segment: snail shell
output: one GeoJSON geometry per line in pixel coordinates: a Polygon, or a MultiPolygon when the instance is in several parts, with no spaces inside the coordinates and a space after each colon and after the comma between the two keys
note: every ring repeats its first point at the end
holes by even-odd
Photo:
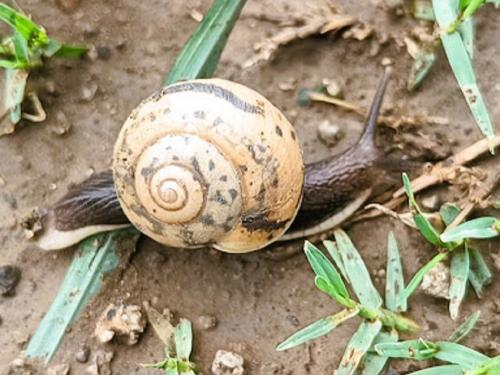
{"type": "Polygon", "coordinates": [[[304,165],[300,146],[293,128],[280,111],[259,93],[239,84],[219,79],[188,81],[168,86],[139,105],[125,122],[115,145],[113,160],[113,171],[116,190],[121,206],[129,220],[141,231],[158,242],[175,247],[193,248],[211,245],[220,250],[230,252],[245,252],[260,249],[280,237],[289,227],[296,215],[301,201],[304,178],[304,165]]]}

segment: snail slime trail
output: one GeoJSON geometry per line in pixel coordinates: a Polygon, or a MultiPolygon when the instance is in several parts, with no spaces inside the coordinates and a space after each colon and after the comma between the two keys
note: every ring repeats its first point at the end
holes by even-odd
{"type": "Polygon", "coordinates": [[[64,248],[79,242],[82,237],[123,226],[130,222],[146,235],[161,243],[178,248],[193,248],[210,246],[226,252],[240,253],[260,249],[275,241],[297,238],[325,231],[341,223],[363,204],[387,175],[387,167],[396,165],[376,149],[374,142],[375,128],[388,78],[387,70],[377,89],[363,134],[355,145],[344,152],[322,161],[305,166],[295,130],[282,113],[260,94],[240,84],[220,79],[193,80],[174,84],[163,89],[141,103],[131,114],[122,128],[114,148],[112,171],[101,173],[73,189],[45,215],[46,226],[38,241],[40,247],[47,250],[64,248]],[[285,235],[293,221],[293,228],[285,235]]]}

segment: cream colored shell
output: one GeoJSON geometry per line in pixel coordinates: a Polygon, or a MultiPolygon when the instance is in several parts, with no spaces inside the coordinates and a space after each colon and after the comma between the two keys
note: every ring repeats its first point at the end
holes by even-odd
{"type": "Polygon", "coordinates": [[[192,248],[210,245],[227,252],[245,252],[260,249],[278,238],[287,230],[297,213],[301,200],[304,176],[304,166],[300,147],[293,127],[269,101],[256,92],[242,85],[219,79],[185,81],[166,87],[139,105],[125,122],[115,146],[113,162],[114,177],[119,200],[126,215],[139,230],[159,242],[174,247],[192,248]]]}

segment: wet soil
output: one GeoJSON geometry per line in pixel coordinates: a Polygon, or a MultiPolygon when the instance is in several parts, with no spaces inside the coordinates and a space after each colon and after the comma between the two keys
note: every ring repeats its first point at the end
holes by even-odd
{"type": "MultiPolygon", "coordinates": [[[[73,257],[74,249],[43,253],[25,239],[18,222],[33,208],[50,205],[63,195],[70,185],[84,180],[89,174],[110,167],[112,146],[123,121],[139,102],[159,88],[161,80],[197,23],[189,15],[194,8],[204,13],[211,2],[190,0],[110,1],[83,0],[72,12],[65,12],[55,1],[21,0],[17,3],[57,39],[101,47],[100,59],[77,61],[52,60],[32,77],[32,86],[37,87],[48,114],[47,120],[40,124],[23,123],[12,136],[0,137],[0,264],[15,264],[22,269],[22,278],[14,296],[0,298],[0,372],[18,356],[50,305],[73,257]],[[71,125],[68,135],[58,136],[53,130],[62,123],[71,125]]],[[[224,348],[242,354],[249,374],[327,374],[333,372],[358,322],[354,320],[328,336],[288,352],[278,353],[274,348],[281,341],[299,328],[321,317],[338,311],[339,307],[314,287],[311,270],[300,250],[276,259],[270,253],[284,250],[272,249],[244,255],[223,254],[212,250],[183,251],[165,248],[144,237],[126,268],[107,279],[103,289],[69,331],[53,363],[71,363],[72,374],[83,374],[86,366],[75,361],[75,353],[83,346],[114,351],[113,374],[154,373],[138,365],[162,359],[163,347],[151,329],[147,328],[138,345],[99,344],[93,336],[96,319],[109,302],[141,303],[152,299],[159,310],[168,306],[176,315],[193,320],[195,331],[194,359],[207,374],[216,351],[224,348]],[[197,322],[202,314],[217,317],[217,327],[203,331],[197,322]]],[[[392,15],[374,1],[335,1],[338,8],[370,24],[378,34],[390,36],[376,55],[372,56],[374,37],[361,41],[351,39],[316,37],[299,40],[279,50],[273,61],[246,70],[239,67],[254,54],[252,45],[281,29],[276,23],[255,19],[252,15],[263,13],[285,16],[304,11],[304,1],[256,0],[248,2],[223,54],[217,76],[242,83],[259,91],[280,108],[295,126],[302,144],[306,161],[313,161],[346,148],[355,141],[363,126],[357,117],[327,105],[297,106],[297,96],[299,88],[316,86],[324,78],[337,80],[344,88],[346,99],[368,106],[382,70],[381,60],[389,57],[395,64],[385,106],[401,105],[410,112],[424,110],[430,114],[449,118],[449,125],[423,126],[422,132],[439,135],[448,140],[455,152],[481,138],[441,51],[436,65],[419,90],[409,93],[405,87],[412,60],[391,36],[399,37],[419,23],[409,18],[392,15]],[[318,140],[316,128],[325,118],[337,124],[347,136],[330,149],[318,140]],[[280,91],[279,84],[292,78],[296,80],[297,88],[291,91],[280,91]]],[[[413,230],[389,217],[358,223],[346,228],[365,260],[380,291],[385,287],[379,275],[385,264],[386,239],[390,230],[394,231],[401,247],[407,279],[432,256],[435,251],[413,230]]],[[[489,105],[494,123],[500,119],[500,106],[496,104],[500,92],[497,38],[500,20],[489,6],[478,17],[476,66],[480,85],[489,105]]],[[[482,315],[480,326],[465,343],[491,354],[500,355],[499,304],[500,285],[497,274],[482,301],[470,293],[463,308],[462,317],[480,308],[482,315]]],[[[447,302],[417,293],[411,302],[409,314],[424,327],[421,335],[429,339],[444,339],[459,324],[449,319],[447,302]]],[[[499,254],[499,241],[478,243],[496,274],[490,254],[499,254]]],[[[390,147],[395,131],[380,129],[379,144],[390,147]]],[[[404,374],[421,366],[405,362],[393,362],[393,366],[404,374]]],[[[439,188],[426,193],[447,197],[447,189],[439,188]]],[[[306,2],[315,7],[323,2],[315,0],[306,2]]]]}

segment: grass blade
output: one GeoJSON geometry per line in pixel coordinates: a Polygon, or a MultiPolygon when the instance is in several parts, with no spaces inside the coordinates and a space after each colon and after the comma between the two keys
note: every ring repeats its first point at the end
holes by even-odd
{"type": "Polygon", "coordinates": [[[358,309],[349,310],[345,309],[339,313],[321,319],[300,330],[294,334],[277,346],[276,350],[280,351],[287,350],[327,334],[344,322],[357,315],[359,311],[358,309]]]}
{"type": "Polygon", "coordinates": [[[464,19],[458,28],[458,31],[463,41],[465,47],[471,60],[473,60],[474,56],[474,50],[475,28],[474,19],[471,17],[464,19]]]}
{"type": "Polygon", "coordinates": [[[421,283],[426,273],[433,269],[438,263],[442,261],[447,257],[448,253],[439,253],[418,271],[404,290],[400,298],[407,300],[415,291],[421,283]]]}
{"type": "Polygon", "coordinates": [[[394,312],[401,312],[407,310],[407,299],[402,298],[401,294],[404,289],[404,280],[403,271],[399,249],[393,232],[390,232],[388,237],[387,258],[387,272],[386,285],[385,302],[388,309],[394,312]]]}
{"type": "Polygon", "coordinates": [[[174,337],[176,352],[176,356],[178,360],[184,361],[188,361],[191,354],[192,348],[192,328],[191,323],[188,319],[181,318],[180,321],[175,330],[174,337]]]}
{"type": "Polygon", "coordinates": [[[29,58],[30,60],[28,45],[26,41],[20,33],[16,31],[13,36],[12,41],[14,46],[16,58],[18,63],[20,67],[27,67],[29,64],[29,58]]]}
{"type": "Polygon", "coordinates": [[[376,375],[381,374],[389,358],[387,357],[378,355],[373,349],[375,345],[383,343],[390,343],[397,342],[398,338],[398,333],[393,329],[392,334],[381,332],[375,339],[372,345],[372,349],[366,354],[363,361],[362,370],[358,371],[359,375],[376,375]]]}
{"type": "Polygon", "coordinates": [[[335,237],[340,254],[345,267],[345,270],[351,285],[356,294],[363,305],[369,308],[379,308],[382,304],[382,298],[374,286],[371,279],[368,271],[363,260],[345,232],[339,229],[334,232],[335,237]]]}
{"type": "Polygon", "coordinates": [[[446,231],[441,236],[441,240],[447,242],[459,242],[469,238],[480,239],[486,239],[495,237],[499,235],[499,233],[496,227],[498,219],[494,217],[483,217],[474,219],[461,224],[456,227],[446,231]]]}
{"type": "Polygon", "coordinates": [[[455,321],[458,317],[461,304],[466,294],[468,282],[470,265],[467,246],[462,250],[455,250],[452,254],[450,269],[450,275],[451,279],[450,288],[450,299],[449,310],[451,318],[455,321]]]}
{"type": "Polygon", "coordinates": [[[232,29],[246,1],[247,0],[216,0],[198,27],[184,47],[171,70],[164,81],[164,85],[168,85],[177,81],[198,78],[206,78],[212,76],[216,68],[222,52],[232,29]]]}
{"type": "Polygon", "coordinates": [[[425,369],[410,373],[410,374],[407,375],[463,375],[463,372],[461,367],[456,365],[446,365],[442,366],[439,366],[431,368],[425,369]]]}
{"type": "Polygon", "coordinates": [[[469,334],[474,328],[480,316],[480,311],[476,311],[476,312],[470,315],[469,318],[456,329],[449,338],[448,341],[452,342],[457,343],[459,342],[469,334]]]}
{"type": "Polygon", "coordinates": [[[37,25],[29,19],[5,4],[0,3],[0,19],[12,27],[15,31],[19,32],[26,41],[28,41],[29,46],[35,46],[33,47],[42,46],[48,44],[48,38],[44,30],[37,25]]]}
{"type": "Polygon", "coordinates": [[[305,241],[304,250],[307,258],[315,274],[325,281],[329,284],[333,293],[328,293],[340,303],[344,304],[346,303],[340,302],[349,299],[349,294],[345,285],[342,280],[340,275],[325,255],[316,247],[308,241],[305,241]]]}
{"type": "MultiPolygon", "coordinates": [[[[441,34],[441,38],[445,52],[456,79],[464,95],[468,105],[482,133],[488,138],[493,138],[495,133],[487,108],[476,81],[473,65],[466,47],[459,33],[456,32],[451,34],[445,31],[441,34]]],[[[452,25],[459,15],[455,0],[432,0],[435,15],[438,23],[442,30],[447,30],[452,25]]]]}
{"type": "Polygon", "coordinates": [[[482,298],[483,294],[483,288],[491,282],[492,278],[492,274],[485,260],[480,251],[476,249],[469,249],[470,263],[470,267],[469,280],[471,284],[475,291],[478,298],[482,298]]]}
{"type": "Polygon", "coordinates": [[[6,93],[5,108],[10,110],[10,120],[12,124],[17,124],[21,119],[21,105],[23,101],[25,92],[26,85],[29,74],[28,70],[20,69],[13,70],[8,68],[5,73],[6,75],[6,93]]]}
{"type": "Polygon", "coordinates": [[[382,323],[378,320],[371,322],[363,322],[351,338],[347,346],[339,366],[336,372],[336,375],[349,375],[354,374],[366,354],[372,345],[382,328],[382,323]]]}
{"type": "Polygon", "coordinates": [[[490,359],[483,354],[473,350],[469,348],[459,344],[448,342],[438,342],[439,351],[436,353],[435,358],[443,361],[459,365],[466,370],[472,370],[480,366],[486,361],[490,359]]]}
{"type": "Polygon", "coordinates": [[[129,256],[135,249],[136,242],[139,236],[138,232],[134,228],[120,231],[96,235],[84,241],[75,255],[75,259],[71,265],[56,297],[48,312],[47,312],[34,335],[29,342],[26,353],[28,357],[36,357],[43,358],[46,363],[51,359],[59,346],[65,333],[69,326],[90,300],[100,289],[103,276],[113,270],[119,263],[118,251],[129,256]]]}
{"type": "Polygon", "coordinates": [[[349,280],[346,273],[344,264],[343,263],[340,253],[336,244],[332,241],[323,241],[323,243],[327,250],[330,255],[334,261],[337,267],[345,280],[349,280]]]}
{"type": "Polygon", "coordinates": [[[427,360],[433,358],[438,351],[439,350],[437,345],[431,342],[420,339],[415,340],[410,340],[402,342],[392,343],[384,343],[376,345],[375,348],[379,355],[394,358],[398,358],[420,360],[427,360]]]}

